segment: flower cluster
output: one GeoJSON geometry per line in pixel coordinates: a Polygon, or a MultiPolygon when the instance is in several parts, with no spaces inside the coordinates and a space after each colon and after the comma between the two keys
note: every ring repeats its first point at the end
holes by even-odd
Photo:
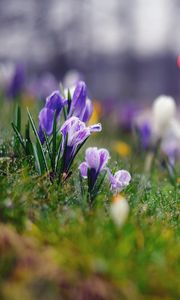
{"type": "Polygon", "coordinates": [[[30,154],[34,156],[35,164],[37,169],[40,174],[47,172],[50,176],[51,179],[58,178],[60,179],[69,177],[71,167],[75,157],[85,142],[93,132],[101,132],[101,124],[97,124],[89,126],[87,125],[92,113],[92,105],[91,101],[87,96],[87,88],[84,82],[80,81],[73,89],[61,92],[57,90],[55,91],[47,98],[44,106],[39,113],[39,126],[38,131],[31,115],[28,111],[29,121],[36,138],[36,144],[32,143],[30,137],[29,126],[27,126],[26,135],[23,139],[20,127],[20,119],[19,111],[18,110],[16,120],[19,120],[16,124],[12,124],[16,135],[16,141],[17,138],[28,156],[30,154]],[[61,115],[63,111],[63,117],[61,115]]]}
{"type": "Polygon", "coordinates": [[[167,155],[170,163],[173,165],[180,154],[180,124],[176,116],[176,112],[177,110],[175,100],[171,97],[162,95],[156,99],[153,103],[151,110],[148,111],[139,115],[135,121],[135,125],[138,131],[142,148],[146,150],[155,151],[157,150],[158,146],[162,152],[167,155]]]}
{"type": "Polygon", "coordinates": [[[91,147],[86,150],[85,157],[85,161],[80,164],[79,169],[82,177],[87,179],[88,185],[88,191],[90,199],[90,202],[94,202],[93,201],[103,182],[106,174],[107,172],[112,192],[115,194],[122,191],[126,186],[128,186],[131,179],[131,176],[128,171],[124,170],[120,170],[118,171],[113,175],[110,170],[107,166],[108,160],[109,162],[110,156],[108,150],[103,148],[101,149],[96,148],[98,147],[91,147]],[[103,172],[104,174],[101,179],[98,183],[99,176],[100,178],[103,172]]]}
{"type": "Polygon", "coordinates": [[[92,126],[86,126],[86,124],[78,118],[76,117],[70,117],[63,125],[60,130],[60,131],[62,135],[62,142],[63,162],[64,167],[63,171],[66,172],[68,171],[71,164],[79,148],[93,132],[100,132],[101,130],[101,124],[97,124],[92,126]]]}
{"type": "Polygon", "coordinates": [[[56,122],[58,122],[60,114],[62,109],[66,110],[67,115],[67,119],[73,116],[79,118],[82,122],[87,123],[91,117],[92,111],[92,105],[91,100],[87,98],[87,88],[85,83],[81,81],[77,84],[72,93],[69,91],[70,95],[70,99],[68,99],[68,91],[64,93],[65,97],[62,96],[59,91],[53,92],[46,100],[44,108],[40,111],[39,116],[39,135],[42,145],[45,141],[44,133],[48,136],[52,135],[53,130],[53,126],[54,116],[56,112],[56,122]]]}
{"type": "MultiPolygon", "coordinates": [[[[18,139],[26,154],[33,156],[36,168],[40,175],[46,174],[50,177],[51,181],[57,180],[62,183],[72,174],[72,165],[79,151],[91,134],[102,130],[101,124],[87,125],[93,111],[92,102],[87,96],[87,88],[85,83],[81,81],[76,84],[76,86],[70,89],[62,91],[55,90],[46,100],[44,107],[40,110],[38,118],[39,122],[38,131],[29,110],[28,113],[29,121],[37,143],[32,143],[30,136],[30,127],[27,123],[25,137],[23,138],[21,130],[20,114],[20,110],[17,111],[16,124],[12,124],[16,135],[16,141],[18,139]]],[[[124,170],[120,170],[113,174],[107,166],[110,156],[108,150],[103,148],[99,149],[95,147],[86,148],[85,161],[81,163],[79,167],[80,173],[83,178],[87,178],[88,186],[87,200],[90,206],[91,206],[107,174],[110,186],[110,189],[113,194],[117,194],[123,190],[129,184],[131,177],[128,171],[124,170]]]]}
{"type": "Polygon", "coordinates": [[[63,99],[61,96],[59,91],[54,91],[46,100],[46,102],[44,108],[40,111],[39,116],[39,137],[41,141],[42,144],[44,144],[45,140],[45,134],[48,136],[52,135],[53,129],[54,116],[56,118],[56,122],[58,122],[61,111],[67,102],[67,100],[63,99]]]}

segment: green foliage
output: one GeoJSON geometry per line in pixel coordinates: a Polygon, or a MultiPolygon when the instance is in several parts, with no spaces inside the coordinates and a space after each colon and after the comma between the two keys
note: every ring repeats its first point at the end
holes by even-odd
{"type": "MultiPolygon", "coordinates": [[[[52,140],[47,141],[49,149],[49,158],[48,163],[39,140],[35,124],[30,113],[23,139],[20,123],[20,112],[18,108],[16,122],[12,124],[16,138],[16,145],[6,141],[1,145],[0,170],[0,299],[4,300],[35,299],[52,300],[67,299],[115,299],[178,299],[180,295],[179,286],[179,271],[178,262],[180,258],[179,219],[180,184],[177,180],[179,173],[173,179],[169,176],[169,172],[157,163],[152,173],[148,175],[142,172],[142,157],[134,155],[123,161],[117,158],[117,162],[110,166],[113,172],[121,168],[125,168],[131,171],[132,181],[123,193],[129,202],[130,208],[129,218],[122,228],[117,228],[111,218],[109,208],[112,202],[109,184],[105,177],[100,178],[95,205],[90,210],[86,198],[87,186],[79,180],[78,164],[83,161],[83,154],[79,154],[72,170],[72,176],[65,182],[50,181],[45,173],[51,165],[56,172],[61,168],[58,157],[60,140],[54,138],[57,129],[54,121],[52,140]],[[29,155],[10,156],[14,148],[21,146],[29,155]],[[32,147],[35,159],[40,176],[33,166],[32,147]],[[30,132],[30,125],[34,132],[35,140],[31,141],[30,132]]],[[[106,147],[106,136],[101,143],[95,136],[91,143],[106,147]]],[[[107,144],[111,144],[108,138],[107,144]]]]}

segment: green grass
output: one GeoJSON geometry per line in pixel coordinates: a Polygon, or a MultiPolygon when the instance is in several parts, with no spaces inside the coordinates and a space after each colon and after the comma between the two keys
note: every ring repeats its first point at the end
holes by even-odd
{"type": "MultiPolygon", "coordinates": [[[[79,155],[75,165],[73,175],[64,185],[56,183],[52,184],[46,177],[39,177],[31,166],[33,164],[22,157],[17,159],[12,156],[11,135],[9,121],[12,117],[12,108],[10,104],[5,117],[2,110],[1,136],[0,179],[0,299],[6,300],[32,300],[86,299],[90,300],[151,299],[180,299],[179,280],[180,243],[179,236],[179,216],[180,184],[171,182],[166,171],[157,163],[151,175],[143,174],[143,168],[144,156],[139,156],[134,152],[130,158],[122,160],[112,152],[111,167],[115,170],[125,168],[131,172],[132,182],[123,193],[130,203],[130,213],[127,221],[122,228],[117,228],[111,218],[109,209],[112,199],[107,180],[98,195],[95,208],[90,211],[87,206],[82,206],[82,201],[79,177],[77,166],[83,159],[83,150],[79,155]]],[[[89,144],[111,148],[111,139],[115,138],[106,131],[91,139],[89,144]]],[[[123,136],[120,138],[131,141],[131,137],[123,136]]]]}

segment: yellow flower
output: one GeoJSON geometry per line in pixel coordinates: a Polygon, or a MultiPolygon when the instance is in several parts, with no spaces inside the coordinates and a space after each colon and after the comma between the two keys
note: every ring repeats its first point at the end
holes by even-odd
{"type": "Polygon", "coordinates": [[[118,153],[120,156],[125,157],[130,155],[131,154],[131,150],[130,146],[126,143],[122,141],[116,141],[118,142],[114,142],[113,147],[112,147],[114,151],[118,153]]]}
{"type": "Polygon", "coordinates": [[[90,125],[97,123],[98,123],[99,120],[102,114],[102,106],[100,102],[96,100],[93,103],[93,112],[91,117],[88,123],[90,125]]]}
{"type": "Polygon", "coordinates": [[[24,107],[28,107],[26,106],[31,107],[35,104],[36,98],[31,95],[27,93],[24,93],[22,96],[22,103],[24,107]]]}
{"type": "Polygon", "coordinates": [[[180,177],[178,178],[177,179],[177,183],[180,183],[180,177]]]}

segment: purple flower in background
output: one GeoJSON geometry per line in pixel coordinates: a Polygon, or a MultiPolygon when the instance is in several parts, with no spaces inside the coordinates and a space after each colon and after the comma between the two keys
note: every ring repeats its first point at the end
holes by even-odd
{"type": "Polygon", "coordinates": [[[87,127],[86,124],[76,117],[72,117],[65,121],[65,122],[61,128],[62,138],[62,150],[64,157],[63,156],[64,168],[64,172],[68,172],[70,166],[77,152],[84,142],[91,134],[93,132],[97,132],[101,131],[101,124],[97,124],[92,126],[87,127]]]}
{"type": "Polygon", "coordinates": [[[7,87],[7,96],[10,98],[15,98],[19,96],[22,92],[24,88],[25,84],[25,70],[23,65],[22,64],[18,64],[16,65],[15,65],[13,74],[11,79],[7,87]]]}
{"type": "Polygon", "coordinates": [[[37,97],[42,100],[43,100],[55,90],[58,89],[58,83],[56,79],[53,74],[47,72],[43,74],[38,78],[33,78],[30,82],[26,87],[26,89],[28,92],[29,93],[36,97],[37,97]]]}
{"type": "Polygon", "coordinates": [[[89,190],[91,191],[93,188],[96,182],[99,175],[105,168],[110,157],[108,150],[101,148],[103,149],[99,149],[96,147],[91,147],[87,149],[85,155],[85,162],[81,163],[79,167],[80,172],[82,177],[86,178],[89,177],[89,190]]]}
{"type": "Polygon", "coordinates": [[[151,143],[151,136],[152,132],[150,124],[147,122],[146,122],[142,123],[142,124],[138,126],[138,130],[140,138],[140,140],[142,148],[146,150],[150,145],[151,143]]]}
{"type": "Polygon", "coordinates": [[[108,172],[109,179],[111,186],[111,190],[116,193],[120,192],[127,186],[128,186],[131,179],[131,176],[129,172],[125,170],[121,170],[117,171],[113,176],[110,170],[108,170],[108,172]]]}
{"type": "Polygon", "coordinates": [[[161,147],[162,151],[166,154],[169,160],[169,162],[173,167],[175,164],[176,160],[178,160],[180,156],[180,141],[179,141],[175,139],[168,139],[164,141],[163,141],[161,145],[161,147]]]}
{"type": "Polygon", "coordinates": [[[119,109],[119,114],[118,118],[120,123],[120,125],[123,129],[127,131],[131,131],[132,129],[135,118],[138,114],[139,112],[139,108],[138,106],[131,103],[126,103],[128,104],[124,104],[122,108],[121,106],[119,109]]]}
{"type": "Polygon", "coordinates": [[[54,114],[56,111],[56,119],[58,123],[58,121],[60,114],[61,111],[63,107],[67,102],[67,100],[63,99],[60,94],[59,91],[55,91],[46,99],[46,103],[44,108],[40,111],[39,116],[39,130],[38,134],[42,144],[45,142],[44,130],[49,137],[51,135],[53,131],[53,126],[54,114]]]}

